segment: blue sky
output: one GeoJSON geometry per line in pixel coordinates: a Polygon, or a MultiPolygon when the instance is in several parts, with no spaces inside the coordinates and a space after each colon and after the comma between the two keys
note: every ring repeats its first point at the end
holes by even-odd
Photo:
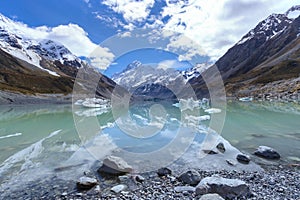
{"type": "Polygon", "coordinates": [[[192,65],[203,62],[214,62],[245,35],[248,31],[255,27],[257,23],[273,13],[283,13],[292,6],[298,4],[297,0],[282,1],[266,0],[189,0],[182,1],[178,0],[145,0],[141,1],[129,0],[56,0],[47,1],[35,0],[0,0],[0,13],[14,20],[21,22],[35,31],[34,36],[42,35],[50,39],[55,40],[63,44],[72,51],[75,55],[89,57],[97,49],[97,61],[99,69],[110,74],[121,70],[133,60],[140,60],[144,62],[162,62],[166,60],[178,60],[177,64],[169,67],[179,67],[178,62],[183,61],[183,65],[188,62],[192,65]],[[111,45],[102,45],[112,37],[119,37],[129,41],[133,38],[138,41],[139,34],[132,35],[132,32],[137,29],[147,29],[149,33],[146,39],[145,49],[154,42],[157,42],[156,47],[162,42],[165,46],[160,48],[171,53],[157,55],[155,51],[144,53],[140,51],[126,52],[120,59],[115,49],[125,45],[127,41],[111,45]],[[176,34],[171,35],[165,32],[170,31],[176,34]],[[177,32],[185,36],[178,36],[177,32]],[[171,54],[176,55],[170,59],[171,54]],[[167,37],[168,42],[164,43],[167,37]]]}

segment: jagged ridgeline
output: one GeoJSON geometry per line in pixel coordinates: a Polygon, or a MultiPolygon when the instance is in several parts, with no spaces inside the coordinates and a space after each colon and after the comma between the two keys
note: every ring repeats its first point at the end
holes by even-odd
{"type": "MultiPolygon", "coordinates": [[[[259,98],[265,95],[270,96],[278,95],[288,98],[295,98],[300,92],[300,19],[299,14],[300,6],[294,6],[283,14],[273,14],[261,22],[253,29],[248,32],[244,37],[225,53],[216,63],[217,66],[223,78],[228,96],[254,96],[259,98]]],[[[206,89],[204,81],[199,77],[190,81],[198,95],[205,93],[206,89]]],[[[212,73],[209,71],[205,73],[212,73]]]]}
{"type": "Polygon", "coordinates": [[[93,70],[88,64],[77,57],[64,46],[55,41],[47,40],[40,40],[34,39],[29,35],[24,36],[24,35],[17,32],[13,27],[22,30],[23,25],[13,21],[0,14],[0,87],[1,89],[0,102],[5,103],[19,103],[26,99],[30,101],[31,98],[27,98],[25,97],[34,95],[34,101],[39,101],[38,95],[47,95],[59,97],[65,97],[65,100],[70,101],[70,95],[72,92],[76,75],[79,69],[84,68],[91,70],[100,77],[98,88],[96,95],[104,97],[110,97],[112,91],[115,85],[113,81],[101,74],[97,70],[93,70]]]}

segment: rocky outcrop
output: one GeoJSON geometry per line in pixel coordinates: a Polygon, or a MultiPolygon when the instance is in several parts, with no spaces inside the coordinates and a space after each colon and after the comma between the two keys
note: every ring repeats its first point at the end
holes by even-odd
{"type": "Polygon", "coordinates": [[[158,169],[157,173],[159,177],[160,176],[165,176],[173,174],[172,173],[172,171],[168,168],[165,167],[158,169]]]}
{"type": "Polygon", "coordinates": [[[101,174],[118,175],[124,175],[124,174],[132,172],[133,168],[121,158],[113,156],[109,156],[103,160],[103,164],[102,165],[98,170],[99,173],[101,174]]]}
{"type": "Polygon", "coordinates": [[[201,178],[200,173],[195,170],[190,170],[186,172],[181,174],[178,178],[180,181],[186,184],[188,184],[192,186],[195,186],[200,182],[201,178]]]}
{"type": "Polygon", "coordinates": [[[77,182],[77,188],[80,190],[87,190],[92,188],[98,184],[98,183],[97,179],[84,176],[82,178],[81,176],[77,182]]]}
{"type": "Polygon", "coordinates": [[[228,179],[220,177],[207,177],[203,179],[202,179],[200,183],[196,186],[196,194],[198,195],[202,195],[210,193],[214,193],[218,194],[224,198],[227,199],[234,199],[239,198],[246,197],[250,195],[250,190],[248,185],[243,181],[236,179],[228,179]]]}
{"type": "Polygon", "coordinates": [[[247,164],[250,162],[250,156],[243,154],[238,154],[236,158],[238,162],[239,161],[240,163],[247,164]]]}
{"type": "Polygon", "coordinates": [[[270,147],[266,146],[259,146],[254,153],[256,155],[263,158],[270,159],[280,159],[280,155],[277,151],[270,147]]]}

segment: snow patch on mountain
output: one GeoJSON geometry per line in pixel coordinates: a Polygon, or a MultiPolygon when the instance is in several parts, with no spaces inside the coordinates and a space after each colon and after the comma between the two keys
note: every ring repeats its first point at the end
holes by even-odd
{"type": "MultiPolygon", "coordinates": [[[[37,67],[45,71],[54,76],[60,76],[56,72],[43,68],[40,64],[40,60],[44,59],[52,61],[59,61],[63,64],[72,63],[77,63],[76,67],[80,67],[81,60],[74,55],[65,47],[61,44],[50,40],[40,39],[36,39],[35,31],[18,22],[13,21],[6,17],[0,14],[0,48],[11,55],[37,67]]],[[[41,38],[41,36],[38,37],[41,38]]]]}
{"type": "Polygon", "coordinates": [[[297,5],[292,7],[284,14],[289,18],[292,19],[298,18],[296,17],[299,17],[300,13],[300,5],[297,5]]]}
{"type": "Polygon", "coordinates": [[[140,62],[139,61],[135,61],[133,62],[127,66],[127,68],[120,73],[118,73],[112,76],[112,78],[115,82],[132,91],[138,87],[145,85],[157,84],[166,86],[167,85],[172,81],[179,80],[179,79],[182,75],[177,71],[173,69],[169,68],[165,69],[159,68],[155,66],[153,67],[148,65],[144,65],[140,62]]]}
{"type": "Polygon", "coordinates": [[[198,77],[211,66],[210,64],[206,63],[198,63],[200,64],[196,64],[195,66],[191,68],[181,72],[182,76],[186,79],[186,82],[190,81],[190,80],[198,77]]]}
{"type": "Polygon", "coordinates": [[[295,18],[299,17],[300,13],[300,5],[296,5],[289,9],[286,13],[282,14],[273,14],[261,22],[253,29],[244,36],[237,44],[238,45],[244,44],[247,41],[251,40],[252,38],[259,37],[265,37],[266,41],[272,38],[286,30],[289,24],[292,23],[295,18]]]}

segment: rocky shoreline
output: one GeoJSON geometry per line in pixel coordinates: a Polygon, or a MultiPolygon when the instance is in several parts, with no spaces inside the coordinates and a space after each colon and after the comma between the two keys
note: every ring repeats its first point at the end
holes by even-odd
{"type": "Polygon", "coordinates": [[[4,91],[0,91],[0,105],[19,105],[38,104],[70,104],[72,101],[72,96],[71,94],[67,95],[61,94],[46,94],[32,95],[28,95],[21,93],[12,92],[4,91]]]}
{"type": "MultiPolygon", "coordinates": [[[[59,178],[59,176],[55,176],[50,179],[37,181],[30,183],[23,188],[9,193],[5,195],[0,195],[1,199],[88,199],[204,199],[205,195],[197,194],[197,186],[195,187],[183,182],[181,179],[171,174],[167,174],[161,177],[157,172],[153,172],[142,174],[131,174],[110,178],[99,178],[90,172],[86,172],[84,176],[95,178],[99,180],[99,184],[97,184],[90,189],[79,189],[75,181],[67,181],[59,178]]],[[[244,196],[228,198],[225,199],[283,199],[296,200],[300,199],[300,190],[299,179],[300,181],[299,165],[277,165],[275,166],[269,166],[264,168],[265,170],[261,172],[229,171],[205,171],[195,170],[199,173],[199,177],[202,181],[206,177],[220,177],[230,179],[237,179],[245,182],[251,192],[243,194],[244,196]]],[[[223,199],[220,197],[216,198],[217,194],[215,197],[209,196],[208,199],[223,199]]]]}

